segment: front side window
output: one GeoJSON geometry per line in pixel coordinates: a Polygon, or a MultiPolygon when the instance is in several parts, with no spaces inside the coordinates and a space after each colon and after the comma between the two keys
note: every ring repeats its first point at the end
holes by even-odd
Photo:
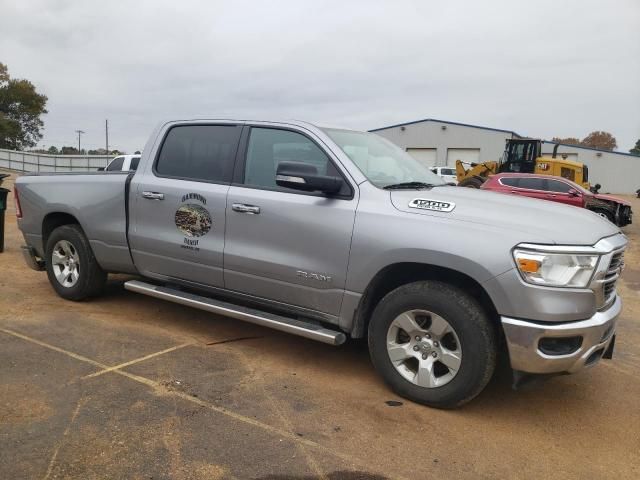
{"type": "Polygon", "coordinates": [[[456,171],[450,168],[444,168],[442,169],[441,170],[441,175],[445,175],[452,176],[456,175],[456,171]]]}
{"type": "Polygon", "coordinates": [[[242,127],[237,126],[217,125],[185,125],[171,128],[164,140],[154,171],[160,176],[175,177],[188,180],[218,183],[230,183],[232,175],[236,150],[242,127]]]}
{"type": "Polygon", "coordinates": [[[303,135],[295,132],[270,128],[261,128],[253,127],[251,131],[247,147],[244,177],[244,184],[259,187],[282,190],[288,190],[277,186],[275,178],[279,162],[299,162],[311,165],[316,169],[317,174],[322,175],[338,176],[339,174],[325,153],[311,140],[303,135]]]}
{"type": "Polygon", "coordinates": [[[547,179],[548,185],[548,190],[551,191],[561,193],[567,193],[574,188],[571,185],[564,182],[549,179],[548,181],[547,179]]]}
{"type": "Polygon", "coordinates": [[[344,151],[368,180],[377,187],[382,188],[397,184],[417,182],[436,186],[445,185],[444,181],[427,167],[416,160],[403,150],[387,140],[375,134],[348,130],[330,129],[324,129],[325,133],[344,151]]]}
{"type": "Polygon", "coordinates": [[[124,157],[117,157],[111,161],[106,170],[109,171],[118,171],[122,170],[123,165],[124,161],[124,157]]]}

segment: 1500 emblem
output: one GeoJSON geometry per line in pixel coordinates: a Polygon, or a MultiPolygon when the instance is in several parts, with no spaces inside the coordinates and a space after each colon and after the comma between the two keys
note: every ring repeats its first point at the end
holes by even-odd
{"type": "Polygon", "coordinates": [[[408,206],[412,208],[428,210],[446,212],[451,212],[455,207],[455,203],[420,198],[416,198],[411,201],[408,206]]]}

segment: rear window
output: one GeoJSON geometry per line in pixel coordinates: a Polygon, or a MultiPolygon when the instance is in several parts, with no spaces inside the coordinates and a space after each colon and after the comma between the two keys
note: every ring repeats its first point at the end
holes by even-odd
{"type": "Polygon", "coordinates": [[[537,190],[545,190],[545,183],[544,185],[545,180],[540,178],[535,178],[523,177],[519,179],[518,188],[537,190]]]}
{"type": "Polygon", "coordinates": [[[214,125],[186,125],[171,128],[164,140],[154,171],[160,176],[173,177],[188,180],[218,183],[230,183],[234,164],[235,154],[241,130],[240,126],[214,125]]]}
{"type": "Polygon", "coordinates": [[[113,160],[112,160],[106,169],[108,171],[118,171],[122,170],[123,165],[124,161],[124,157],[117,157],[113,160]]]}

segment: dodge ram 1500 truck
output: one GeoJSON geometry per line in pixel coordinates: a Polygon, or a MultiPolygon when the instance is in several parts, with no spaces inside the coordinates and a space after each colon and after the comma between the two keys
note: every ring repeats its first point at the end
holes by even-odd
{"type": "Polygon", "coordinates": [[[563,205],[448,185],[402,150],[375,134],[314,126],[304,122],[191,120],[162,123],[148,141],[136,172],[119,172],[25,175],[17,179],[15,191],[18,222],[25,239],[24,256],[31,268],[46,270],[53,289],[65,299],[80,300],[100,294],[108,272],[135,274],[141,278],[124,283],[129,290],[337,345],[350,338],[367,337],[372,364],[390,387],[401,396],[435,407],[453,408],[477,396],[491,378],[498,355],[506,354],[518,379],[527,374],[571,373],[611,356],[621,304],[616,288],[627,240],[617,227],[594,213],[563,205]]]}

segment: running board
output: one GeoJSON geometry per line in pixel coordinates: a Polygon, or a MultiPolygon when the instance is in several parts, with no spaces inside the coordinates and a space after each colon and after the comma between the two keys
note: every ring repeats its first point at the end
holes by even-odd
{"type": "Polygon", "coordinates": [[[346,335],[342,332],[326,329],[320,325],[265,312],[255,309],[185,292],[179,290],[135,280],[131,280],[124,283],[125,289],[131,291],[195,308],[241,320],[277,330],[300,336],[335,346],[340,345],[346,341],[346,335]]]}

